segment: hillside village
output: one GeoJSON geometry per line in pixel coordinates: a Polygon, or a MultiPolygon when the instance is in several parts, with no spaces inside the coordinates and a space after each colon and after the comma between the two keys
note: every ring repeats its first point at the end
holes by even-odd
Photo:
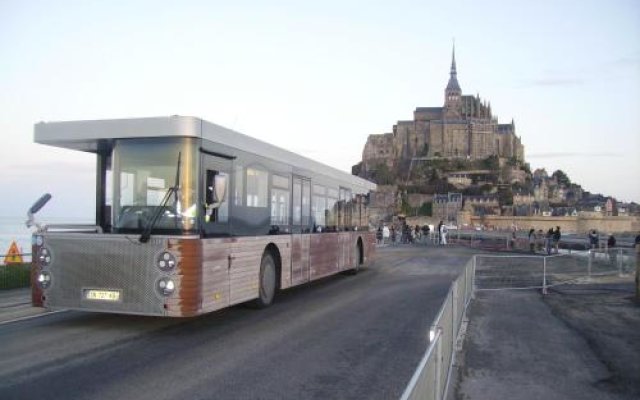
{"type": "Polygon", "coordinates": [[[457,69],[454,49],[449,80],[445,89],[443,107],[417,107],[412,121],[397,121],[390,133],[370,135],[364,147],[362,161],[352,167],[352,173],[378,183],[378,189],[370,200],[372,220],[387,220],[396,215],[433,217],[453,224],[460,223],[460,215],[467,215],[466,222],[472,217],[482,220],[489,216],[514,217],[576,217],[595,218],[601,216],[640,216],[640,206],[635,203],[621,203],[612,197],[587,192],[559,169],[550,173],[543,169],[531,170],[525,159],[524,146],[516,132],[515,121],[502,125],[492,113],[490,103],[477,96],[463,95],[457,79],[457,69]]]}

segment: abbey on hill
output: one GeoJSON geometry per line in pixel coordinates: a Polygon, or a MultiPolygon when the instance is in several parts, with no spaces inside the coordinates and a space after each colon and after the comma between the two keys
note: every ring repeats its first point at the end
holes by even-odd
{"type": "Polygon", "coordinates": [[[515,133],[515,126],[513,122],[506,124],[499,124],[497,118],[493,116],[490,103],[481,100],[479,96],[464,95],[458,82],[454,48],[449,80],[445,90],[444,106],[440,107],[419,107],[415,109],[413,121],[398,121],[391,133],[369,135],[365,146],[359,176],[370,176],[381,164],[394,171],[403,160],[438,158],[459,158],[471,160],[478,160],[493,156],[503,159],[510,159],[524,162],[524,149],[520,139],[515,133]]]}
{"type": "Polygon", "coordinates": [[[636,214],[640,214],[640,207],[634,203],[621,203],[610,197],[585,192],[580,185],[572,182],[563,171],[557,170],[550,175],[542,168],[532,172],[524,157],[524,149],[520,137],[516,136],[514,123],[500,124],[492,112],[490,104],[481,100],[479,96],[463,95],[458,82],[454,48],[449,79],[445,89],[444,105],[440,107],[417,107],[412,121],[398,121],[391,133],[369,135],[365,145],[361,162],[353,166],[352,173],[376,182],[379,186],[370,198],[370,215],[373,221],[388,221],[395,215],[420,218],[428,217],[435,221],[443,220],[458,225],[512,225],[516,218],[551,218],[544,223],[558,225],[554,217],[574,218],[575,225],[563,225],[569,231],[579,231],[586,226],[575,221],[590,221],[590,229],[606,229],[612,231],[634,231],[640,222],[636,214]],[[603,224],[593,219],[615,218],[603,224]],[[489,216],[499,218],[491,222],[487,220],[489,216]]]}

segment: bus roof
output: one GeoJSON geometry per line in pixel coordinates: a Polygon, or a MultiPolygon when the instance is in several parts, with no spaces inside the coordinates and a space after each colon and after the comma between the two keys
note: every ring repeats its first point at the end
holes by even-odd
{"type": "Polygon", "coordinates": [[[366,190],[376,190],[376,185],[371,182],[262,141],[204,120],[196,117],[174,115],[169,117],[162,117],[77,121],[49,122],[41,122],[36,124],[34,128],[34,141],[37,143],[76,150],[96,153],[101,142],[109,142],[115,139],[161,137],[190,137],[201,138],[233,148],[280,161],[295,167],[312,171],[366,190]]]}

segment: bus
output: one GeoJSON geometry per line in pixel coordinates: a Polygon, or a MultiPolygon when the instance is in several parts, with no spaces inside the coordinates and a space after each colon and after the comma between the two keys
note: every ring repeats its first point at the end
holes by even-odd
{"type": "Polygon", "coordinates": [[[373,183],[256,139],[195,117],[172,116],[164,117],[84,121],[42,122],[34,126],[34,142],[96,154],[96,225],[38,225],[33,216],[51,196],[47,193],[29,211],[28,226],[37,226],[33,236],[32,303],[37,307],[173,317],[190,317],[248,302],[259,308],[270,306],[277,292],[341,272],[355,273],[372,258],[375,250],[375,234],[369,226],[368,207],[369,192],[377,187],[373,183]]]}

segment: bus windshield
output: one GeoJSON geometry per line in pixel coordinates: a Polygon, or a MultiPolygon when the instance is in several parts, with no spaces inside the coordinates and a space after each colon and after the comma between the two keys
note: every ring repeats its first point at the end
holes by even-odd
{"type": "Polygon", "coordinates": [[[152,231],[193,231],[198,229],[197,185],[198,169],[198,145],[195,138],[149,138],[147,139],[135,139],[117,140],[113,152],[113,226],[119,232],[141,232],[148,227],[155,213],[160,213],[152,231]],[[168,193],[174,185],[178,185],[174,193],[168,193]],[[169,194],[169,198],[163,204],[163,199],[169,194]],[[179,179],[176,178],[179,170],[179,179]]]}

